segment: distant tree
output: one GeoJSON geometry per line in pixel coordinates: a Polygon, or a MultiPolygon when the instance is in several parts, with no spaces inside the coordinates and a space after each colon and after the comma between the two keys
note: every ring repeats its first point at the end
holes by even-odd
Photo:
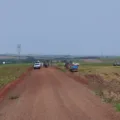
{"type": "Polygon", "coordinates": [[[30,56],[26,58],[28,59],[24,60],[28,62],[33,62],[37,60],[33,57],[30,56]]]}

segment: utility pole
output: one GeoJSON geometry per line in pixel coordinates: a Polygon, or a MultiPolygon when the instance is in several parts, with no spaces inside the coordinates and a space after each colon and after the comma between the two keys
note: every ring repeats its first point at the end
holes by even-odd
{"type": "Polygon", "coordinates": [[[17,47],[18,57],[19,62],[20,60],[21,48],[21,44],[18,44],[17,47]]]}

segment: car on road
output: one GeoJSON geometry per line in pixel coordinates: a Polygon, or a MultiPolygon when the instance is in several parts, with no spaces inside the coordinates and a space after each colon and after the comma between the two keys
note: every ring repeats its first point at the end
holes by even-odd
{"type": "Polygon", "coordinates": [[[46,68],[50,65],[49,64],[48,62],[44,62],[43,66],[46,68]]]}
{"type": "Polygon", "coordinates": [[[41,67],[41,63],[40,62],[36,62],[35,64],[34,62],[34,69],[40,69],[41,67]]]}

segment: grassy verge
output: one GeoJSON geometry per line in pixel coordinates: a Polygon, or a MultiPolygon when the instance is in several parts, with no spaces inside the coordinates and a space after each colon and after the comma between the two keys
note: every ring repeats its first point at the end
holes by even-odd
{"type": "Polygon", "coordinates": [[[116,111],[119,112],[120,112],[120,103],[116,103],[118,104],[115,104],[116,111]]]}
{"type": "MultiPolygon", "coordinates": [[[[88,85],[89,85],[91,89],[92,88],[94,92],[95,90],[95,94],[100,96],[104,102],[113,104],[115,106],[116,110],[120,112],[120,66],[112,66],[112,64],[108,63],[85,63],[81,62],[79,67],[79,71],[80,72],[73,74],[78,76],[80,75],[84,77],[88,80],[88,85]]],[[[64,64],[59,64],[58,67],[62,69],[65,69],[63,65],[64,64]]]]}
{"type": "Polygon", "coordinates": [[[120,67],[108,66],[80,66],[79,71],[80,73],[84,75],[89,74],[93,74],[100,75],[103,79],[108,81],[111,80],[118,80],[119,82],[120,78],[120,74],[119,70],[120,72],[120,67]]]}
{"type": "Polygon", "coordinates": [[[95,92],[97,96],[98,95],[102,98],[104,102],[113,104],[116,108],[116,110],[120,112],[120,67],[108,66],[107,65],[103,66],[99,65],[98,66],[86,65],[81,65],[79,69],[79,72],[81,75],[88,76],[87,78],[89,82],[89,83],[95,92]]]}
{"type": "Polygon", "coordinates": [[[57,63],[57,67],[60,68],[61,71],[66,72],[66,70],[64,66],[64,63],[57,63]]]}
{"type": "Polygon", "coordinates": [[[0,65],[0,88],[1,88],[12,81],[16,79],[24,72],[30,67],[30,64],[11,64],[9,65],[0,65]]]}

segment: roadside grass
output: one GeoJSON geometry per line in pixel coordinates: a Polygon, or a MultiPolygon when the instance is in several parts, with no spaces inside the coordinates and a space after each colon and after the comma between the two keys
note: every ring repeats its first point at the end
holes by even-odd
{"type": "Polygon", "coordinates": [[[58,64],[57,62],[57,67],[61,69],[60,70],[63,72],[66,72],[66,70],[64,66],[64,63],[60,62],[58,64]]]}
{"type": "Polygon", "coordinates": [[[120,103],[116,103],[118,104],[115,104],[116,111],[119,112],[120,112],[120,103]]]}
{"type": "Polygon", "coordinates": [[[58,63],[57,64],[58,67],[63,67],[64,65],[64,63],[60,62],[58,63]]]}
{"type": "MultiPolygon", "coordinates": [[[[119,80],[120,82],[120,66],[112,66],[112,63],[107,62],[97,63],[89,63],[81,62],[79,68],[79,73],[82,75],[86,75],[91,74],[100,75],[103,79],[108,81],[109,80],[114,80],[112,79],[119,80]]],[[[58,63],[57,66],[63,70],[64,71],[65,71],[64,64],[62,63],[58,63]]]]}
{"type": "MultiPolygon", "coordinates": [[[[79,76],[79,75],[83,76],[88,79],[88,84],[93,91],[94,91],[95,95],[96,95],[100,96],[103,102],[112,104],[116,109],[119,113],[120,111],[120,66],[112,66],[112,63],[108,62],[100,63],[89,63],[81,62],[79,68],[79,72],[74,74],[75,75],[79,76]]],[[[65,71],[62,69],[65,69],[63,65],[64,64],[59,64],[58,67],[61,68],[62,71],[65,71]]]]}
{"type": "Polygon", "coordinates": [[[29,66],[30,68],[30,64],[10,64],[6,65],[0,65],[0,88],[1,88],[12,81],[14,81],[16,79],[24,72],[28,69],[29,66]]]}
{"type": "Polygon", "coordinates": [[[65,68],[61,68],[61,71],[66,72],[66,69],[65,68]]]}
{"type": "Polygon", "coordinates": [[[85,66],[112,66],[112,63],[110,62],[105,62],[97,63],[85,62],[81,62],[80,65],[85,66]]]}
{"type": "Polygon", "coordinates": [[[59,67],[62,72],[66,72],[66,70],[64,66],[59,66],[59,67]]]}
{"type": "MultiPolygon", "coordinates": [[[[92,74],[96,74],[97,76],[97,74],[101,76],[106,80],[115,79],[119,80],[120,78],[120,72],[119,72],[120,70],[120,66],[112,66],[112,63],[108,62],[96,63],[90,63],[80,62],[79,71],[79,72],[81,75],[92,74]]],[[[65,71],[64,64],[62,63],[57,63],[57,66],[62,69],[64,70],[62,71],[65,71]]]]}
{"type": "Polygon", "coordinates": [[[94,90],[96,95],[100,96],[102,98],[103,102],[113,104],[116,109],[116,111],[120,112],[120,86],[119,88],[120,84],[120,66],[113,66],[109,64],[104,64],[106,65],[100,64],[96,64],[95,66],[95,62],[94,64],[84,64],[80,65],[79,69],[79,73],[84,76],[87,75],[93,75],[93,77],[88,78],[89,83],[92,84],[93,90],[94,90]],[[101,81],[100,82],[99,76],[101,77],[101,81]],[[101,87],[96,87],[96,86],[100,86],[101,87]],[[98,78],[96,77],[97,75],[98,77],[98,78]]]}
{"type": "Polygon", "coordinates": [[[90,74],[100,75],[103,79],[104,77],[104,80],[111,80],[115,79],[116,80],[120,80],[120,67],[118,66],[119,67],[111,66],[96,66],[88,65],[90,66],[85,65],[81,65],[79,68],[79,72],[83,75],[90,74]]]}

